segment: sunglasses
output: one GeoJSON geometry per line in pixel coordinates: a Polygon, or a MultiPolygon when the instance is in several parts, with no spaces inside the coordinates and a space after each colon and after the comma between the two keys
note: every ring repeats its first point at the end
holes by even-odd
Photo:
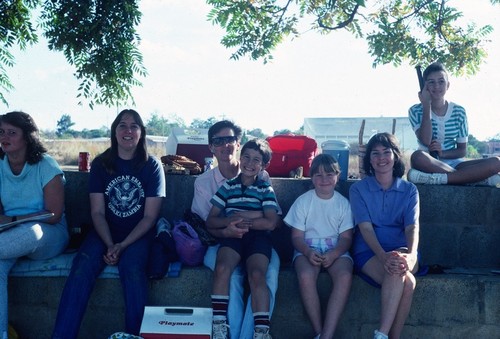
{"type": "Polygon", "coordinates": [[[213,137],[211,140],[211,144],[216,147],[222,146],[228,144],[234,145],[236,143],[237,139],[237,137],[235,136],[225,136],[221,137],[213,137]]]}

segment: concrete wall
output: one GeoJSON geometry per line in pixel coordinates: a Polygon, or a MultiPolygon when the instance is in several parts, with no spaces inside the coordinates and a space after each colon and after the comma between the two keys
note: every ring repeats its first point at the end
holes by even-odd
{"type": "MultiPolygon", "coordinates": [[[[445,274],[419,277],[413,305],[403,333],[403,338],[500,338],[500,276],[490,273],[490,268],[500,268],[500,252],[496,249],[500,236],[500,189],[484,187],[431,186],[418,186],[421,200],[421,236],[420,249],[425,263],[442,265],[452,268],[445,274]]],[[[66,278],[10,278],[9,293],[10,319],[23,338],[49,338],[57,310],[59,297],[66,278]]],[[[275,339],[294,339],[311,338],[313,334],[299,296],[296,276],[289,264],[291,249],[288,228],[276,230],[274,236],[275,244],[282,260],[276,305],[272,321],[272,334],[275,339]]],[[[197,306],[210,307],[211,272],[203,267],[183,268],[180,278],[168,278],[150,282],[150,305],[179,306],[197,306]]],[[[91,298],[81,330],[80,338],[105,338],[113,332],[123,330],[123,301],[120,283],[117,279],[100,279],[91,298]]],[[[349,301],[340,323],[337,338],[370,338],[378,323],[380,302],[380,291],[355,276],[349,301]]],[[[87,173],[66,172],[67,182],[66,191],[67,215],[70,226],[77,228],[90,222],[87,191],[87,173]]],[[[194,176],[167,176],[167,197],[163,205],[162,214],[171,220],[181,218],[184,211],[191,204],[194,176]]],[[[297,196],[310,188],[310,180],[273,178],[273,184],[282,207],[285,213],[297,196]]],[[[331,285],[327,274],[321,273],[318,285],[323,302],[327,299],[331,285]]],[[[351,182],[342,182],[337,189],[346,196],[351,182]]]]}

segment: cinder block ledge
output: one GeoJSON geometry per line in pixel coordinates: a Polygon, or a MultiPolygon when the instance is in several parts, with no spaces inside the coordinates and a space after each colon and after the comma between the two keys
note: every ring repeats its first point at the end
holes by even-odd
{"type": "MultiPolygon", "coordinates": [[[[500,338],[500,275],[491,273],[492,269],[500,269],[500,212],[500,189],[486,187],[417,185],[420,194],[421,212],[420,250],[424,264],[436,264],[446,268],[446,273],[419,277],[411,311],[403,332],[403,338],[500,338]]],[[[50,338],[61,293],[66,277],[11,277],[9,279],[9,311],[10,321],[23,339],[39,339],[50,338]]],[[[273,232],[274,243],[282,261],[276,304],[272,319],[272,333],[274,339],[312,339],[313,333],[301,302],[296,275],[290,265],[292,250],[288,227],[283,227],[273,232]]],[[[91,298],[80,332],[80,339],[97,338],[104,339],[114,332],[123,330],[124,306],[120,281],[115,278],[99,278],[91,298]]],[[[189,306],[210,307],[211,271],[204,267],[182,268],[180,277],[150,281],[150,304],[154,306],[189,306]]],[[[380,309],[380,291],[355,276],[347,307],[341,320],[336,338],[371,338],[378,325],[380,309]]],[[[66,171],[66,211],[70,230],[88,227],[90,223],[89,203],[87,191],[88,173],[66,171]]],[[[168,175],[166,195],[161,214],[171,220],[180,219],[192,202],[194,177],[168,175]]],[[[272,184],[285,214],[295,199],[312,186],[309,179],[272,178],[272,184]]],[[[324,308],[331,286],[327,273],[321,273],[318,285],[324,308]]],[[[338,191],[347,197],[352,180],[338,184],[338,191]]]]}

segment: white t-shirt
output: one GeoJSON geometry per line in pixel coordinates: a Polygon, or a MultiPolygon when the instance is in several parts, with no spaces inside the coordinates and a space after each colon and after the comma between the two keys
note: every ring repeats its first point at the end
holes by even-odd
{"type": "Polygon", "coordinates": [[[293,204],[283,221],[289,226],[305,232],[305,239],[321,239],[330,238],[337,242],[340,234],[345,231],[353,228],[353,218],[349,201],[336,190],[331,199],[322,199],[318,197],[314,189],[312,189],[298,197],[293,204]]]}

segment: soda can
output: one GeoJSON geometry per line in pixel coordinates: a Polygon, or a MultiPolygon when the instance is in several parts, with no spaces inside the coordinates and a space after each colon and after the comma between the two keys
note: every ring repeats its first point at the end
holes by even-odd
{"type": "Polygon", "coordinates": [[[88,152],[79,152],[78,165],[78,167],[79,171],[86,172],[90,171],[90,153],[88,152]]]}

